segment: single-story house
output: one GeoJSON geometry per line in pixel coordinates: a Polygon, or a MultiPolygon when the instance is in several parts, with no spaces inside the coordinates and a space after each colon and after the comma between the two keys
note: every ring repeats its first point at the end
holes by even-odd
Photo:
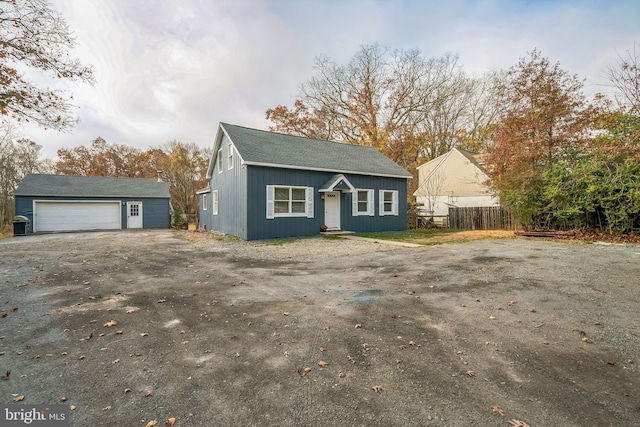
{"type": "Polygon", "coordinates": [[[412,178],[411,174],[374,148],[258,130],[224,123],[220,123],[214,143],[214,149],[207,173],[209,187],[198,192],[200,227],[236,236],[245,240],[251,240],[316,235],[323,229],[359,232],[406,231],[407,217],[407,179],[412,178]]]}
{"type": "Polygon", "coordinates": [[[154,179],[124,178],[39,174],[28,174],[15,190],[15,214],[26,217],[30,222],[30,232],[35,233],[40,232],[129,229],[138,228],[170,228],[170,207],[168,183],[154,179]]]}
{"type": "Polygon", "coordinates": [[[447,215],[449,207],[468,207],[499,206],[499,199],[492,190],[489,184],[490,179],[485,170],[483,160],[485,155],[473,153],[462,149],[454,148],[448,152],[418,167],[418,187],[414,194],[417,203],[422,205],[421,209],[425,215],[434,217],[434,222],[442,223],[447,215]]]}

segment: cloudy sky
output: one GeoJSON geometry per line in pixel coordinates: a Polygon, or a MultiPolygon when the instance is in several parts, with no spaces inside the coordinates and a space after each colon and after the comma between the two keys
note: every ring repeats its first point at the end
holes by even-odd
{"type": "Polygon", "coordinates": [[[53,7],[63,15],[77,38],[76,57],[95,68],[96,85],[47,83],[64,89],[73,96],[80,122],[70,134],[30,126],[23,129],[24,136],[42,144],[44,154],[53,158],[58,148],[86,145],[100,135],[110,143],[125,144],[144,149],[163,144],[173,139],[205,146],[212,144],[219,121],[266,129],[265,111],[280,104],[292,105],[300,84],[312,77],[314,57],[325,55],[340,63],[348,61],[361,45],[378,43],[393,49],[418,48],[425,57],[438,57],[447,52],[457,53],[465,70],[472,73],[510,67],[535,48],[570,72],[586,80],[585,93],[606,92],[606,67],[616,63],[618,53],[623,54],[640,41],[640,3],[636,0],[396,0],[51,0],[53,7]]]}

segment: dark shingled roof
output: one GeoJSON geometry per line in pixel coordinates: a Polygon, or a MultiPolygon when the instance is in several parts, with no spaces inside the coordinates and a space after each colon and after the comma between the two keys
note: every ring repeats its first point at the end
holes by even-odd
{"type": "Polygon", "coordinates": [[[336,172],[383,176],[388,176],[408,178],[413,177],[410,173],[372,147],[315,139],[253,129],[222,123],[221,126],[230,138],[245,163],[276,167],[286,167],[310,170],[323,170],[336,172]]]}
{"type": "Polygon", "coordinates": [[[38,174],[28,174],[19,185],[15,192],[15,196],[40,196],[89,197],[122,197],[155,198],[169,198],[169,192],[167,183],[163,181],[159,182],[155,179],[127,178],[100,177],[84,176],[38,174]]]}

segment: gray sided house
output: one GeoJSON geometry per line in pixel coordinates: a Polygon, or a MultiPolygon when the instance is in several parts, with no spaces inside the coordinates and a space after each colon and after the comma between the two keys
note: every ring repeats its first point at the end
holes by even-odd
{"type": "Polygon", "coordinates": [[[28,174],[15,191],[15,214],[26,217],[30,222],[29,232],[35,233],[40,232],[98,230],[112,230],[132,228],[170,228],[170,209],[168,183],[151,179],[98,177],[62,175],[28,174]]]}
{"type": "Polygon", "coordinates": [[[209,187],[198,192],[200,204],[200,227],[236,236],[245,240],[252,240],[317,235],[325,225],[328,230],[361,232],[406,231],[407,215],[407,181],[412,175],[372,147],[368,147],[269,132],[221,123],[218,130],[207,174],[210,183],[209,187]]]}

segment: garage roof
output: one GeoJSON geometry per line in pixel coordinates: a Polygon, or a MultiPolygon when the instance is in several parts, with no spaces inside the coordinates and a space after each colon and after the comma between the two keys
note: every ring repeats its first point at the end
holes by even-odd
{"type": "Polygon", "coordinates": [[[72,197],[112,197],[169,198],[169,192],[167,183],[156,179],[126,178],[81,176],[42,174],[27,174],[14,193],[18,196],[49,196],[72,197]]]}

